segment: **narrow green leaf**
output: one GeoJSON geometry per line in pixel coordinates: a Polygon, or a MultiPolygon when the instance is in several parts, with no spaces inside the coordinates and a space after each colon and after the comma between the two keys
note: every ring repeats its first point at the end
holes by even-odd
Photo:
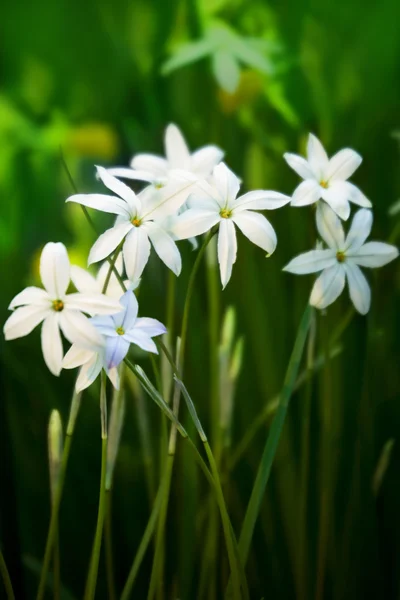
{"type": "Polygon", "coordinates": [[[171,57],[166,61],[165,61],[161,67],[161,75],[168,75],[172,72],[180,68],[194,63],[212,53],[214,49],[214,42],[208,38],[205,38],[199,41],[187,43],[180,45],[171,57]]]}

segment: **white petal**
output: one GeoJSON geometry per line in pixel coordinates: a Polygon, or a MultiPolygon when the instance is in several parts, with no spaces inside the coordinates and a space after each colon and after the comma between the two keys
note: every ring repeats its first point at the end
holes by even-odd
{"type": "Polygon", "coordinates": [[[178,240],[191,238],[210,230],[215,224],[219,222],[221,218],[218,212],[192,208],[186,211],[175,220],[171,228],[171,232],[178,240]]]}
{"type": "Polygon", "coordinates": [[[307,150],[307,159],[316,179],[319,181],[324,178],[328,166],[329,160],[327,154],[323,146],[316,136],[310,134],[308,139],[307,150]]]}
{"type": "Polygon", "coordinates": [[[74,202],[93,209],[108,213],[124,216],[128,219],[130,215],[127,203],[119,197],[115,196],[100,194],[76,194],[67,198],[66,202],[74,202]]]}
{"type": "MultiPolygon", "coordinates": [[[[124,290],[121,285],[115,274],[114,269],[110,276],[106,292],[107,296],[115,298],[119,298],[124,292],[124,290]]],[[[107,261],[103,263],[97,274],[97,279],[98,291],[102,292],[104,285],[110,269],[110,263],[107,261]]],[[[116,258],[115,267],[118,273],[122,276],[123,270],[123,255],[121,251],[116,258]]],[[[125,285],[126,289],[129,288],[125,285]]]]}
{"type": "Polygon", "coordinates": [[[52,312],[51,308],[33,305],[19,307],[10,315],[5,324],[3,330],[5,337],[7,341],[28,335],[38,324],[52,312]]]}
{"type": "Polygon", "coordinates": [[[348,261],[344,266],[347,277],[349,288],[350,297],[357,311],[364,315],[369,311],[371,300],[371,293],[369,285],[365,277],[357,265],[348,261]]]}
{"type": "Polygon", "coordinates": [[[117,247],[123,239],[134,227],[130,221],[125,221],[107,230],[102,234],[99,237],[91,249],[89,254],[88,261],[88,265],[103,260],[111,254],[117,247]]]}
{"type": "Polygon", "coordinates": [[[191,163],[192,171],[203,177],[208,177],[211,173],[214,167],[222,161],[224,153],[221,149],[215,146],[209,145],[201,148],[192,154],[191,159],[191,163]]]}
{"type": "Polygon", "coordinates": [[[160,178],[152,173],[145,171],[140,171],[125,167],[116,167],[107,169],[107,172],[115,177],[148,182],[149,183],[154,183],[159,182],[160,178]]]}
{"type": "Polygon", "coordinates": [[[143,225],[157,254],[167,267],[173,271],[175,275],[179,276],[182,265],[180,253],[175,243],[170,235],[162,228],[153,222],[148,222],[143,225]]]}
{"type": "Polygon", "coordinates": [[[295,189],[291,202],[292,206],[300,207],[312,204],[318,201],[321,197],[320,187],[316,181],[311,179],[303,182],[295,189]]]}
{"type": "Polygon", "coordinates": [[[47,292],[41,288],[32,286],[26,288],[14,297],[10,304],[8,308],[13,309],[18,306],[29,304],[29,305],[44,306],[50,307],[50,300],[47,292]]]}
{"type": "Polygon", "coordinates": [[[328,188],[320,187],[321,196],[342,220],[347,220],[350,215],[349,194],[348,186],[347,182],[337,181],[333,181],[328,188]]]}
{"type": "MultiPolygon", "coordinates": [[[[130,289],[122,296],[120,301],[122,306],[123,306],[123,310],[112,318],[114,325],[114,329],[121,327],[125,332],[129,330],[134,327],[136,321],[139,308],[137,299],[134,293],[130,289]]],[[[99,319],[96,319],[96,326],[98,326],[97,323],[99,319]]]]}
{"type": "Polygon", "coordinates": [[[235,200],[240,188],[240,181],[236,175],[227,167],[225,163],[220,163],[213,169],[213,176],[216,187],[218,190],[219,194],[224,202],[229,204],[235,200]]]}
{"type": "Polygon", "coordinates": [[[119,300],[109,297],[101,293],[74,293],[66,296],[64,304],[67,309],[78,310],[86,313],[92,316],[97,315],[109,315],[114,314],[120,311],[122,307],[119,300]]]}
{"type": "Polygon", "coordinates": [[[125,184],[109,173],[110,172],[102,167],[97,166],[97,173],[100,178],[106,187],[126,201],[129,207],[132,212],[136,212],[140,211],[140,203],[134,191],[125,184]]]}
{"type": "Polygon", "coordinates": [[[247,238],[253,243],[265,250],[268,254],[272,254],[276,248],[277,242],[276,234],[272,226],[264,216],[255,212],[247,211],[243,211],[232,217],[232,219],[247,238]]]}
{"type": "Polygon", "coordinates": [[[348,199],[355,204],[356,204],[365,208],[372,208],[372,204],[370,200],[353,184],[349,182],[346,182],[348,193],[348,199]]]}
{"type": "Polygon", "coordinates": [[[150,242],[147,234],[143,227],[133,227],[126,238],[123,248],[123,254],[126,272],[130,280],[135,281],[140,277],[148,261],[150,253],[150,242]]]}
{"type": "Polygon", "coordinates": [[[179,128],[174,124],[169,124],[166,129],[164,142],[165,144],[165,150],[169,168],[187,168],[189,165],[190,157],[190,153],[185,140],[179,128]]]}
{"type": "Polygon", "coordinates": [[[328,249],[326,250],[314,250],[301,254],[290,261],[283,269],[285,271],[297,274],[306,274],[320,271],[333,266],[337,263],[336,254],[334,250],[328,249]]]}
{"type": "Polygon", "coordinates": [[[179,214],[183,214],[189,209],[200,209],[217,213],[219,213],[221,209],[221,204],[219,204],[217,199],[213,197],[203,196],[202,195],[190,194],[187,201],[186,205],[181,208],[182,212],[179,214]]]}
{"type": "Polygon", "coordinates": [[[115,389],[119,390],[120,386],[120,379],[117,367],[113,367],[107,371],[107,374],[115,389]]]}
{"type": "Polygon", "coordinates": [[[354,150],[346,148],[339,151],[330,159],[325,176],[327,180],[346,180],[352,175],[362,162],[362,157],[357,153],[354,150]]]}
{"type": "Polygon", "coordinates": [[[369,235],[371,231],[373,219],[372,211],[366,209],[362,209],[357,211],[354,217],[349,231],[346,238],[345,249],[352,254],[362,246],[369,235]]]}
{"type": "Polygon", "coordinates": [[[65,355],[62,362],[62,368],[67,369],[73,369],[86,363],[90,361],[97,352],[81,347],[77,344],[73,344],[65,355]]]}
{"type": "Polygon", "coordinates": [[[85,363],[80,370],[76,383],[75,388],[78,393],[82,391],[88,387],[93,383],[100,373],[104,364],[100,355],[96,353],[94,353],[90,361],[85,363]]]}
{"type": "Polygon", "coordinates": [[[368,242],[354,252],[350,251],[345,255],[347,257],[360,266],[369,267],[380,267],[387,264],[399,256],[399,250],[394,246],[380,242],[368,242]]]}
{"type": "Polygon", "coordinates": [[[218,241],[218,260],[220,268],[220,275],[223,288],[225,288],[230,279],[232,271],[232,267],[236,260],[237,250],[237,245],[236,234],[234,224],[230,219],[221,219],[219,228],[218,241]]]}
{"type": "Polygon", "coordinates": [[[144,332],[149,336],[152,337],[160,335],[165,334],[167,331],[166,327],[161,322],[157,320],[152,318],[143,317],[137,319],[134,326],[135,330],[140,330],[144,332]]]}
{"type": "Polygon", "coordinates": [[[345,242],[344,230],[340,220],[334,211],[324,202],[319,202],[317,206],[316,221],[318,231],[321,237],[330,248],[337,250],[344,250],[345,242]]]}
{"type": "Polygon", "coordinates": [[[70,279],[70,265],[67,251],[65,247],[62,243],[54,243],[50,242],[45,245],[41,254],[40,263],[40,273],[42,282],[51,299],[62,299],[68,287],[70,279]]]}
{"type": "Polygon", "coordinates": [[[52,373],[57,376],[59,375],[62,367],[63,349],[59,328],[59,313],[53,312],[44,320],[41,331],[41,343],[43,355],[47,366],[52,373]]]}
{"type": "Polygon", "coordinates": [[[306,159],[300,156],[290,153],[285,153],[284,158],[288,164],[298,175],[304,179],[314,179],[314,175],[312,170],[306,159]]]}
{"type": "Polygon", "coordinates": [[[76,265],[72,265],[70,270],[71,280],[78,291],[82,293],[97,293],[101,291],[100,286],[95,277],[90,273],[86,270],[76,265]]]}
{"type": "Polygon", "coordinates": [[[145,332],[138,330],[133,329],[129,333],[125,334],[124,338],[131,343],[135,344],[144,350],[153,353],[158,354],[157,348],[154,342],[145,332]]]}
{"type": "MultiPolygon", "coordinates": [[[[143,211],[142,218],[146,220],[153,219],[162,219],[176,213],[187,200],[189,196],[192,192],[196,182],[195,180],[173,180],[160,189],[153,190],[153,199],[150,203],[150,199],[143,207],[143,211]]],[[[139,196],[140,196],[144,193],[142,192],[139,196]]]]}
{"type": "Polygon", "coordinates": [[[337,264],[323,271],[314,284],[310,298],[310,304],[318,308],[322,309],[333,303],[342,292],[345,284],[345,271],[342,264],[337,263],[337,264]]]}
{"type": "Polygon", "coordinates": [[[291,201],[291,197],[285,195],[278,192],[263,190],[255,190],[247,193],[235,199],[231,206],[236,212],[242,210],[275,210],[287,204],[291,201]]]}
{"type": "Polygon", "coordinates": [[[65,309],[59,313],[59,321],[61,329],[64,335],[70,343],[76,343],[82,347],[95,350],[103,347],[104,343],[104,339],[96,329],[89,319],[80,312],[76,310],[65,309]]]}
{"type": "Polygon", "coordinates": [[[132,169],[153,174],[154,178],[166,178],[168,174],[168,164],[167,160],[159,156],[151,154],[139,154],[134,156],[130,164],[132,169]]]}

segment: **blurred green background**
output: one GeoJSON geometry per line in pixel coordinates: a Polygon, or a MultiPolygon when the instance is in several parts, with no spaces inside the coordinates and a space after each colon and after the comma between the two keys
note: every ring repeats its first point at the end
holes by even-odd
{"type": "MultiPolygon", "coordinates": [[[[387,213],[399,197],[400,61],[400,4],[395,0],[339,2],[230,0],[119,0],[113,3],[102,0],[2,3],[0,10],[0,251],[1,263],[0,316],[4,323],[11,298],[26,285],[38,282],[38,257],[46,241],[64,241],[73,263],[83,265],[94,237],[78,206],[63,203],[72,192],[60,162],[60,146],[80,191],[98,190],[93,165],[125,165],[136,152],[161,152],[164,127],[173,121],[182,129],[192,150],[212,142],[224,148],[228,165],[243,179],[244,190],[264,188],[291,194],[299,180],[281,158],[284,151],[303,152],[308,131],[320,137],[330,154],[349,145],[365,158],[353,180],[374,203],[373,238],[400,244],[400,215],[387,213]]],[[[400,392],[400,270],[397,262],[368,275],[373,289],[372,311],[366,318],[351,314],[343,334],[337,336],[338,355],[312,377],[307,533],[305,545],[299,546],[299,513],[302,416],[308,386],[302,386],[294,396],[258,523],[247,570],[252,598],[344,598],[400,598],[400,392]]],[[[238,257],[228,289],[219,295],[219,321],[230,304],[236,308],[238,336],[244,336],[244,357],[235,397],[231,439],[222,458],[226,495],[234,527],[239,531],[271,420],[267,419],[233,466],[231,460],[246,431],[281,389],[296,330],[313,280],[280,272],[288,260],[316,243],[312,210],[286,208],[268,215],[278,234],[278,249],[270,259],[240,236],[238,257]]],[[[50,410],[57,407],[66,421],[74,378],[70,371],[53,378],[43,363],[39,333],[0,346],[1,371],[0,438],[0,539],[19,598],[34,598],[50,515],[46,439],[50,410]]],[[[164,598],[221,598],[227,571],[226,553],[219,523],[208,523],[209,489],[187,449],[179,446],[168,519],[164,598]],[[206,566],[209,536],[216,538],[217,563],[206,566]]],[[[120,593],[149,515],[152,486],[158,482],[160,415],[149,399],[130,396],[114,484],[112,518],[116,587],[120,593]],[[148,419],[148,448],[140,435],[143,418],[148,419]]],[[[85,394],[74,440],[61,512],[61,563],[65,598],[81,598],[96,520],[100,463],[100,429],[97,387],[85,394]]],[[[215,410],[210,401],[209,307],[205,268],[200,273],[192,315],[186,379],[206,430],[215,433],[215,410]]],[[[165,320],[167,271],[156,258],[147,269],[140,294],[143,314],[165,320]]],[[[317,314],[317,356],[346,317],[350,304],[346,292],[324,316],[317,314]]],[[[177,283],[176,322],[180,323],[185,288],[194,257],[188,244],[180,243],[185,265],[177,283]]],[[[146,599],[152,551],[148,552],[132,597],[146,599]]],[[[102,558],[97,598],[108,598],[102,558]]],[[[112,222],[106,215],[92,214],[101,228],[112,222]]],[[[150,361],[140,358],[141,365],[151,374],[150,361]]]]}

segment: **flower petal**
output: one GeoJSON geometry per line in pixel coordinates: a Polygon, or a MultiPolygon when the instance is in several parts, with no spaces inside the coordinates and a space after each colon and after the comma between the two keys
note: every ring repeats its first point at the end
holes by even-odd
{"type": "Polygon", "coordinates": [[[140,330],[147,334],[148,336],[152,337],[164,334],[168,331],[167,330],[164,324],[157,320],[152,318],[143,317],[137,319],[135,323],[135,330],[140,330]]]}
{"type": "Polygon", "coordinates": [[[62,369],[73,369],[82,365],[92,360],[94,354],[96,354],[94,351],[80,347],[77,343],[73,344],[65,355],[62,361],[62,369]]]}
{"type": "Polygon", "coordinates": [[[102,234],[99,237],[91,249],[89,254],[88,261],[88,265],[103,260],[111,254],[117,247],[123,239],[134,227],[130,221],[125,221],[107,230],[102,234]]]}
{"type": "MultiPolygon", "coordinates": [[[[98,332],[107,337],[114,337],[118,335],[116,328],[118,327],[115,320],[119,318],[118,314],[112,316],[110,315],[96,316],[91,318],[90,321],[95,327],[98,332]]],[[[121,319],[122,322],[122,316],[121,319]]]]}
{"type": "Polygon", "coordinates": [[[235,212],[243,210],[266,210],[264,209],[273,210],[279,208],[291,202],[291,197],[278,192],[263,190],[255,190],[247,193],[235,199],[235,201],[231,204],[231,208],[235,210],[235,212]]]}
{"type": "Polygon", "coordinates": [[[186,211],[183,214],[176,218],[171,228],[171,233],[179,240],[191,238],[206,232],[210,230],[215,224],[219,222],[221,218],[217,210],[206,210],[193,208],[186,211]]]}
{"type": "Polygon", "coordinates": [[[124,309],[116,315],[114,315],[113,320],[117,328],[120,327],[126,332],[127,332],[134,327],[138,312],[138,302],[136,296],[130,289],[121,297],[120,302],[124,309]]]}
{"type": "Polygon", "coordinates": [[[51,303],[50,299],[47,292],[41,288],[31,286],[26,288],[14,297],[10,304],[8,308],[11,310],[18,306],[25,305],[45,306],[49,307],[51,303]]]}
{"type": "Polygon", "coordinates": [[[154,222],[148,222],[143,225],[157,254],[167,267],[172,270],[175,275],[179,276],[182,266],[181,257],[178,248],[170,235],[162,228],[154,222]]]}
{"type": "Polygon", "coordinates": [[[141,275],[148,261],[151,247],[146,231],[141,227],[133,227],[127,236],[123,248],[123,254],[126,272],[130,280],[133,281],[137,280],[141,275]]]}
{"type": "Polygon", "coordinates": [[[152,182],[156,179],[153,173],[145,171],[138,171],[131,168],[125,167],[115,167],[107,169],[107,172],[111,175],[118,178],[124,178],[134,180],[144,181],[148,182],[152,182]]]}
{"type": "Polygon", "coordinates": [[[284,158],[289,166],[301,177],[305,180],[308,179],[314,179],[314,174],[309,164],[306,159],[302,157],[295,154],[289,153],[285,153],[284,158]]]}
{"type": "Polygon", "coordinates": [[[225,288],[230,279],[232,271],[232,267],[236,260],[237,250],[237,244],[235,228],[232,220],[228,219],[221,219],[219,228],[218,241],[218,258],[220,269],[220,273],[223,289],[225,288]]]}
{"type": "Polygon", "coordinates": [[[360,248],[368,237],[371,231],[373,219],[372,211],[366,209],[362,209],[357,211],[357,212],[353,218],[351,226],[347,235],[345,245],[346,255],[348,251],[352,254],[360,248]]]}
{"type": "Polygon", "coordinates": [[[307,146],[307,159],[309,164],[316,179],[319,181],[324,178],[329,162],[327,154],[323,146],[317,137],[310,133],[309,135],[307,146]]]}
{"type": "MultiPolygon", "coordinates": [[[[160,220],[177,212],[180,208],[187,200],[197,182],[194,178],[189,179],[175,179],[171,181],[166,185],[159,189],[153,189],[152,196],[143,206],[142,217],[145,221],[155,219],[160,220]]],[[[141,197],[145,190],[138,195],[141,197]]]]}
{"type": "Polygon", "coordinates": [[[396,247],[385,243],[372,241],[365,244],[353,253],[351,250],[345,256],[358,265],[366,267],[380,267],[387,264],[399,256],[399,251],[396,247]]]}
{"type": "Polygon", "coordinates": [[[334,211],[324,202],[319,202],[317,206],[316,219],[316,223],[318,231],[321,237],[331,249],[340,250],[344,250],[345,242],[344,230],[340,220],[334,211]]]}
{"type": "Polygon", "coordinates": [[[258,213],[249,211],[244,211],[233,216],[232,219],[243,233],[250,241],[263,249],[269,254],[273,253],[277,244],[277,239],[275,231],[267,219],[262,215],[258,213]]]}
{"type": "Polygon", "coordinates": [[[199,149],[191,155],[191,170],[197,174],[203,177],[208,177],[211,173],[214,167],[222,161],[224,154],[223,150],[222,150],[216,146],[209,145],[199,149]]]}
{"type": "Polygon", "coordinates": [[[90,208],[104,212],[123,216],[129,218],[130,215],[127,203],[119,197],[115,196],[100,194],[75,194],[66,199],[66,202],[74,202],[90,208]]]}
{"type": "Polygon", "coordinates": [[[213,177],[215,185],[221,198],[225,204],[229,204],[235,200],[240,188],[240,179],[227,167],[225,163],[220,163],[213,169],[213,177]]]}
{"type": "Polygon", "coordinates": [[[3,330],[5,337],[7,341],[28,335],[32,330],[52,312],[51,308],[47,307],[32,305],[17,308],[10,316],[5,323],[3,330]]]}
{"type": "Polygon", "coordinates": [[[113,367],[107,371],[107,374],[111,382],[115,389],[119,390],[120,386],[120,379],[117,367],[113,367]]]}
{"type": "Polygon", "coordinates": [[[362,157],[352,149],[346,148],[336,153],[330,160],[325,174],[324,174],[327,180],[341,180],[343,181],[347,179],[352,175],[362,162],[362,157]]]}
{"type": "Polygon", "coordinates": [[[118,313],[121,309],[121,304],[119,300],[112,298],[100,293],[91,294],[79,293],[74,293],[66,296],[65,303],[65,307],[69,309],[78,310],[88,314],[92,316],[97,315],[106,315],[118,313]]]}
{"type": "Polygon", "coordinates": [[[132,158],[130,165],[134,170],[149,173],[153,175],[155,179],[161,178],[166,178],[168,175],[168,164],[167,160],[159,156],[151,154],[138,154],[132,158]]]}
{"type": "Polygon", "coordinates": [[[364,315],[369,311],[371,300],[371,293],[369,285],[365,277],[357,265],[351,262],[345,262],[344,266],[347,278],[349,289],[350,297],[357,311],[364,315]]]}
{"type": "Polygon", "coordinates": [[[346,184],[348,192],[348,199],[355,204],[356,204],[365,208],[372,208],[372,204],[370,200],[360,191],[358,187],[351,183],[346,181],[346,184]]]}
{"type": "Polygon", "coordinates": [[[107,338],[106,343],[106,357],[105,357],[107,368],[110,369],[118,366],[125,357],[129,350],[130,343],[122,336],[119,336],[111,338],[107,338]]]}
{"type": "Polygon", "coordinates": [[[71,343],[76,343],[84,348],[93,349],[101,349],[104,345],[104,339],[96,329],[89,319],[79,311],[75,310],[64,309],[63,311],[59,313],[59,323],[62,331],[67,340],[71,343]]]}
{"type": "Polygon", "coordinates": [[[135,344],[144,350],[150,352],[158,354],[157,348],[153,340],[148,335],[146,332],[140,330],[132,329],[128,334],[123,337],[130,342],[135,344]]]}
{"type": "Polygon", "coordinates": [[[93,353],[92,358],[81,367],[76,383],[75,388],[76,392],[81,392],[92,384],[101,372],[103,365],[103,363],[101,355],[97,353],[93,353]]]}
{"type": "Polygon", "coordinates": [[[285,271],[297,274],[306,274],[320,271],[333,266],[337,263],[335,250],[327,249],[325,250],[314,250],[301,254],[290,261],[283,269],[285,271]]]}
{"type": "Polygon", "coordinates": [[[134,191],[125,184],[117,179],[117,178],[110,174],[110,172],[102,167],[96,166],[97,173],[100,178],[106,187],[126,201],[132,213],[140,211],[140,202],[134,191]]]}
{"type": "Polygon", "coordinates": [[[74,285],[78,291],[82,293],[97,293],[101,291],[100,285],[99,284],[94,276],[86,270],[76,265],[72,265],[70,270],[71,280],[74,285]]]}
{"type": "Polygon", "coordinates": [[[41,343],[44,359],[47,366],[54,375],[59,376],[62,367],[63,353],[63,348],[59,328],[59,313],[53,312],[44,320],[41,331],[41,343]]]}
{"type": "Polygon", "coordinates": [[[184,169],[190,167],[190,153],[185,140],[179,128],[174,124],[169,124],[166,129],[164,142],[165,144],[165,150],[169,168],[180,168],[184,169]]]}
{"type": "Polygon", "coordinates": [[[51,299],[62,299],[68,287],[70,280],[70,264],[67,251],[65,247],[62,243],[54,243],[50,242],[45,245],[41,254],[40,263],[40,274],[42,282],[51,299]]]}
{"type": "Polygon", "coordinates": [[[337,264],[324,270],[314,284],[310,298],[310,304],[321,309],[325,308],[336,300],[343,290],[345,283],[345,271],[342,264],[336,263],[337,264]]]}
{"type": "Polygon", "coordinates": [[[333,181],[327,189],[320,187],[321,196],[342,220],[347,220],[350,214],[349,193],[347,182],[339,181],[333,181]]]}
{"type": "Polygon", "coordinates": [[[298,185],[293,194],[291,202],[291,206],[299,207],[308,205],[312,204],[316,202],[321,198],[321,194],[320,187],[316,181],[311,179],[304,181],[298,185]]]}

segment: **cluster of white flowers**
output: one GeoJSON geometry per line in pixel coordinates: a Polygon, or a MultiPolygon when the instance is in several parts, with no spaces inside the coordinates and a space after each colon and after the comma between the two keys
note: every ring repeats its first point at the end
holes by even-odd
{"type": "Polygon", "coordinates": [[[351,149],[343,149],[329,160],[323,147],[315,136],[309,135],[307,159],[291,154],[285,154],[286,161],[304,180],[290,197],[274,191],[258,190],[239,195],[240,179],[222,162],[223,152],[215,146],[206,146],[191,154],[179,129],[173,123],[166,128],[165,141],[166,158],[149,154],[139,154],[132,159],[130,168],[97,169],[97,176],[112,194],[75,194],[66,200],[117,216],[114,225],[100,236],[90,250],[88,265],[108,259],[95,277],[83,269],[70,265],[66,247],[61,243],[47,243],[43,250],[40,263],[40,273],[44,289],[28,287],[14,298],[9,308],[14,310],[4,326],[5,338],[9,340],[26,335],[42,322],[42,348],[45,361],[51,372],[58,376],[62,368],[81,367],[76,389],[81,390],[90,385],[104,367],[114,385],[118,388],[118,366],[125,357],[132,342],[148,352],[158,353],[152,338],[166,332],[164,325],[154,319],[138,317],[138,304],[134,293],[148,261],[152,246],[163,263],[178,276],[182,265],[176,241],[192,238],[218,227],[218,259],[223,289],[230,280],[237,253],[236,225],[245,236],[270,256],[278,245],[275,231],[265,216],[257,211],[277,209],[289,203],[293,206],[303,206],[318,202],[316,214],[318,232],[328,248],[310,251],[292,260],[284,269],[298,274],[322,271],[312,290],[310,304],[324,309],[342,293],[347,276],[351,298],[357,310],[364,315],[370,308],[370,292],[368,284],[358,266],[377,267],[393,260],[398,254],[397,248],[380,242],[364,243],[372,226],[371,202],[348,179],[361,162],[361,157],[351,149]],[[364,207],[356,213],[346,238],[339,218],[348,219],[350,212],[349,201],[364,207]],[[126,178],[144,182],[145,187],[137,194],[118,178],[126,178]],[[72,345],[64,357],[60,330],[72,345]],[[67,293],[71,280],[78,293],[67,293]],[[124,268],[128,279],[121,279],[124,268]]]}

